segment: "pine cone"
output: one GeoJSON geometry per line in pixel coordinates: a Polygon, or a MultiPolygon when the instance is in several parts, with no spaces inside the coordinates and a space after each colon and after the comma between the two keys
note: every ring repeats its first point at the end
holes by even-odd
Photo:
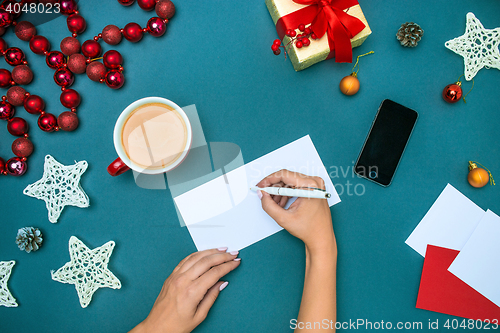
{"type": "Polygon", "coordinates": [[[416,47],[418,43],[421,39],[425,31],[417,24],[413,22],[407,22],[402,24],[396,35],[397,38],[400,42],[402,46],[409,47],[416,47]]]}
{"type": "Polygon", "coordinates": [[[18,233],[16,239],[16,243],[21,251],[24,250],[28,253],[32,251],[37,251],[40,247],[43,241],[41,232],[38,228],[30,227],[25,227],[18,230],[18,233]]]}

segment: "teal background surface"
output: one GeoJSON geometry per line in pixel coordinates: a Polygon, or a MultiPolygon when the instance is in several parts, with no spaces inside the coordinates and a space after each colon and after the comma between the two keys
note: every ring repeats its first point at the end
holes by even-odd
{"type": "MultiPolygon", "coordinates": [[[[18,113],[30,123],[35,152],[29,159],[29,170],[22,178],[0,177],[0,260],[16,260],[8,286],[19,304],[18,308],[0,307],[0,332],[123,332],[129,330],[146,317],[167,276],[179,261],[196,249],[187,229],[179,226],[170,192],[136,187],[131,171],[114,179],[107,174],[106,166],[116,158],[111,134],[118,115],[129,103],[146,96],[162,96],[182,106],[196,105],[208,142],[233,142],[240,146],[247,163],[309,133],[343,200],[331,209],[338,246],[338,322],[361,319],[373,322],[422,322],[425,331],[429,321],[439,320],[440,332],[445,321],[459,318],[415,308],[423,258],[404,242],[448,182],[483,208],[500,213],[499,186],[474,189],[467,182],[467,160],[478,160],[500,179],[499,89],[500,73],[497,69],[481,69],[467,103],[446,104],[441,97],[442,89],[463,74],[463,58],[444,47],[444,42],[464,34],[466,13],[472,11],[487,29],[500,27],[500,2],[494,0],[460,1],[359,1],[373,32],[363,45],[353,50],[354,56],[374,50],[375,54],[360,59],[360,92],[351,98],[341,94],[338,87],[341,78],[351,73],[352,64],[338,64],[331,60],[297,73],[283,56],[275,57],[269,47],[277,35],[264,1],[176,0],[177,12],[163,38],[145,37],[137,45],[124,41],[115,48],[124,55],[126,84],[117,92],[79,75],[73,87],[82,95],[79,130],[71,133],[44,133],[37,128],[35,117],[18,108],[18,113]],[[354,176],[351,171],[381,101],[387,97],[419,112],[419,120],[391,186],[387,189],[354,176]],[[81,309],[74,286],[52,281],[49,273],[69,261],[68,240],[74,234],[92,249],[112,240],[117,243],[108,267],[123,282],[121,290],[98,289],[87,309],[81,309]],[[44,202],[21,194],[24,188],[42,177],[44,158],[49,153],[65,166],[84,159],[90,164],[80,183],[90,198],[90,208],[65,207],[57,225],[49,223],[44,202]],[[44,234],[44,246],[36,253],[19,252],[14,240],[18,229],[27,226],[38,226],[44,234]],[[420,44],[414,49],[400,47],[395,35],[401,23],[414,20],[426,31],[420,44]]],[[[290,320],[297,317],[302,291],[305,259],[303,243],[283,231],[241,251],[242,265],[226,278],[230,282],[196,332],[289,332],[290,320]]],[[[109,23],[122,27],[133,20],[144,26],[150,16],[136,5],[124,8],[115,1],[81,0],[79,10],[87,21],[87,30],[79,40],[91,38],[109,23]]],[[[25,51],[36,77],[28,90],[45,98],[48,112],[58,114],[64,111],[59,102],[59,90],[43,57],[29,52],[27,43],[18,40],[10,30],[4,39],[25,51]]],[[[69,35],[63,16],[36,28],[57,48],[61,39],[69,35]]],[[[10,158],[13,138],[3,126],[0,135],[0,156],[10,158]]],[[[464,91],[468,91],[472,83],[464,82],[464,91]]],[[[102,42],[105,51],[113,48],[102,42]]]]}

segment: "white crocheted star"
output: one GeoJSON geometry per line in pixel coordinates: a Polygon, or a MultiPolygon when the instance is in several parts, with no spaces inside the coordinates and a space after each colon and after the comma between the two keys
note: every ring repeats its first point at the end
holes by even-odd
{"type": "Polygon", "coordinates": [[[11,274],[12,268],[15,264],[15,261],[0,261],[0,306],[13,307],[17,307],[16,299],[13,297],[7,286],[7,282],[11,274]]]}
{"type": "Polygon", "coordinates": [[[26,187],[23,192],[26,195],[40,199],[45,201],[48,212],[49,222],[56,223],[64,207],[68,205],[84,208],[89,206],[89,198],[83,190],[79,183],[81,176],[86,170],[88,166],[87,161],[82,161],[78,162],[74,165],[66,166],[57,162],[52,156],[48,155],[45,157],[44,172],[43,177],[36,182],[26,187]]]}
{"type": "Polygon", "coordinates": [[[467,15],[467,24],[465,34],[452,40],[446,42],[445,47],[460,55],[464,58],[465,72],[465,77],[469,82],[483,67],[500,69],[500,55],[499,51],[500,37],[500,28],[492,29],[485,29],[481,23],[470,11],[467,15]]]}
{"type": "Polygon", "coordinates": [[[62,283],[74,284],[77,291],[82,308],[87,307],[90,302],[95,291],[99,288],[107,287],[114,289],[121,289],[121,283],[115,275],[109,270],[107,266],[115,244],[114,241],[110,241],[100,247],[91,250],[81,241],[76,236],[71,236],[69,243],[69,249],[71,261],[67,263],[55,272],[51,270],[52,279],[62,283]]]}

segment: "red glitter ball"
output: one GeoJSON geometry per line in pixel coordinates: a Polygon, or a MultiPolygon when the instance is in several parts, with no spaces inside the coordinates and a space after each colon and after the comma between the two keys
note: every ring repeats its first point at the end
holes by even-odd
{"type": "Polygon", "coordinates": [[[104,65],[100,62],[96,61],[90,63],[87,67],[86,72],[87,76],[93,81],[97,82],[104,78],[106,74],[106,69],[104,65]]]}
{"type": "Polygon", "coordinates": [[[7,91],[6,95],[9,102],[10,103],[15,106],[22,106],[26,97],[26,90],[23,88],[19,86],[13,86],[7,91]]]}
{"type": "Polygon", "coordinates": [[[25,138],[18,138],[13,142],[12,147],[11,147],[14,154],[19,157],[27,157],[31,155],[34,149],[34,147],[32,143],[29,139],[25,138]]]}
{"type": "Polygon", "coordinates": [[[26,85],[30,83],[33,79],[33,74],[31,70],[28,66],[24,65],[18,65],[13,69],[12,73],[12,77],[14,82],[20,85],[26,85]]]}
{"type": "Polygon", "coordinates": [[[61,41],[60,48],[63,54],[67,56],[74,54],[79,52],[81,47],[80,43],[76,38],[70,37],[66,37],[61,41]]]}
{"type": "Polygon", "coordinates": [[[113,25],[107,25],[103,30],[101,36],[102,34],[102,39],[108,44],[112,45],[116,45],[120,43],[122,39],[122,35],[120,30],[117,26],[113,25]]]}
{"type": "Polygon", "coordinates": [[[28,131],[29,127],[27,122],[22,118],[18,117],[14,117],[8,121],[7,128],[9,133],[14,136],[24,136],[28,131]]]}
{"type": "Polygon", "coordinates": [[[131,22],[124,27],[123,32],[123,36],[128,40],[132,42],[137,42],[141,40],[143,36],[143,31],[139,24],[132,22],[131,22]]]}
{"type": "Polygon", "coordinates": [[[77,54],[72,54],[69,58],[68,63],[68,67],[70,71],[76,74],[80,74],[85,73],[87,65],[86,61],[86,57],[82,54],[76,53],[77,54]]]}
{"type": "Polygon", "coordinates": [[[60,114],[57,120],[57,122],[60,128],[65,131],[73,131],[77,128],[79,124],[79,120],[77,114],[73,112],[72,112],[67,111],[60,114]]]}
{"type": "Polygon", "coordinates": [[[174,16],[176,11],[175,6],[170,0],[159,0],[156,4],[155,10],[157,14],[160,18],[166,19],[170,19],[174,16]]]}
{"type": "Polygon", "coordinates": [[[37,31],[35,26],[30,22],[26,21],[22,21],[18,23],[17,24],[15,28],[15,33],[18,38],[24,41],[30,41],[30,39],[34,36],[35,36],[37,31]]]}

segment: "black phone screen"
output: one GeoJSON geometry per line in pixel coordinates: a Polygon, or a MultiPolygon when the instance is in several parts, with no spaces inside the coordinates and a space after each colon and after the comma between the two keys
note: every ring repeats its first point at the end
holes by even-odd
{"type": "Polygon", "coordinates": [[[418,116],[417,112],[390,100],[386,99],[381,104],[361,152],[355,166],[355,171],[358,175],[371,180],[381,185],[386,186],[390,185],[398,165],[414,127],[418,116]]]}

